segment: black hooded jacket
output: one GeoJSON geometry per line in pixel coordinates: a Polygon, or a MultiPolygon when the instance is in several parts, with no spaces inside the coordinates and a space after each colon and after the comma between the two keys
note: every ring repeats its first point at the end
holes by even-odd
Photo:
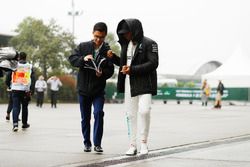
{"type": "MultiPolygon", "coordinates": [[[[130,65],[130,73],[129,78],[130,76],[131,96],[133,97],[139,95],[145,94],[149,94],[156,95],[157,93],[157,72],[156,70],[158,66],[158,47],[156,42],[149,38],[144,36],[142,25],[140,21],[136,19],[125,19],[120,21],[117,28],[117,33],[119,38],[119,42],[121,46],[121,54],[120,58],[116,56],[112,57],[115,64],[120,66],[119,71],[121,71],[123,65],[126,65],[127,61],[127,49],[129,41],[124,38],[123,35],[118,33],[122,28],[124,23],[128,25],[129,30],[132,34],[132,41],[137,44],[135,52],[130,65]]],[[[124,93],[125,87],[125,77],[127,76],[119,72],[118,76],[118,80],[117,87],[119,93],[124,93]]]]}
{"type": "Polygon", "coordinates": [[[91,65],[91,62],[86,62],[84,61],[84,57],[90,54],[94,56],[94,42],[92,41],[87,41],[89,42],[84,42],[79,44],[77,48],[73,51],[72,55],[70,55],[68,59],[72,66],[80,68],[79,69],[77,81],[77,85],[78,93],[81,95],[88,96],[92,97],[98,95],[103,94],[106,84],[106,80],[112,76],[114,72],[114,66],[112,62],[108,57],[107,59],[107,51],[111,49],[107,43],[103,43],[102,47],[100,48],[99,53],[95,59],[95,63],[97,64],[99,63],[101,59],[105,58],[105,61],[102,62],[101,67],[102,71],[102,75],[99,77],[96,76],[96,71],[92,69],[86,68],[87,66],[91,65]]]}

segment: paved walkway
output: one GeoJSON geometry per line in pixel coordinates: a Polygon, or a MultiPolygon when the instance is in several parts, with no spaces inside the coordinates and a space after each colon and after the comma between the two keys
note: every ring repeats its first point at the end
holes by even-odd
{"type": "Polygon", "coordinates": [[[34,166],[38,167],[85,166],[130,166],[161,167],[165,166],[178,167],[187,167],[210,166],[208,167],[234,166],[241,167],[250,166],[250,105],[230,106],[225,106],[220,110],[212,109],[212,107],[203,107],[199,104],[183,104],[179,105],[172,103],[165,104],[158,103],[154,103],[152,107],[150,136],[149,141],[150,154],[146,156],[126,157],[124,154],[128,146],[127,134],[124,113],[124,108],[123,104],[105,104],[105,123],[103,141],[102,145],[104,150],[104,154],[88,153],[83,152],[81,131],[80,126],[80,116],[78,104],[59,104],[57,109],[51,108],[49,104],[45,104],[44,108],[37,108],[33,102],[30,106],[29,118],[30,128],[25,131],[21,129],[16,133],[12,132],[12,122],[5,120],[5,112],[7,105],[0,104],[0,167],[11,167],[15,166],[24,167],[34,166]]]}

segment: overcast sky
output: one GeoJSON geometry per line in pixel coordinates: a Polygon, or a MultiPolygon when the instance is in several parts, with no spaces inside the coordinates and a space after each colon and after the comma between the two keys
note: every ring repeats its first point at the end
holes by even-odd
{"type": "MultiPolygon", "coordinates": [[[[124,1],[114,0],[108,0],[104,1],[96,0],[74,0],[76,10],[82,11],[82,15],[76,17],[75,22],[75,35],[77,38],[77,42],[89,40],[92,38],[92,29],[94,24],[99,21],[103,21],[107,23],[109,31],[115,33],[117,24],[122,18],[136,18],[140,19],[143,25],[145,35],[155,40],[159,46],[159,60],[160,64],[158,70],[159,73],[175,74],[193,74],[197,70],[199,66],[211,60],[216,60],[223,63],[226,59],[230,57],[236,48],[242,47],[243,51],[249,53],[250,48],[250,0],[157,0],[153,1],[143,0],[128,0],[124,1]]],[[[17,26],[25,17],[30,16],[43,20],[47,24],[50,19],[54,18],[58,24],[62,26],[65,31],[72,31],[72,18],[67,14],[71,9],[71,0],[0,0],[1,4],[0,15],[1,24],[0,25],[0,33],[12,33],[17,26]]]]}

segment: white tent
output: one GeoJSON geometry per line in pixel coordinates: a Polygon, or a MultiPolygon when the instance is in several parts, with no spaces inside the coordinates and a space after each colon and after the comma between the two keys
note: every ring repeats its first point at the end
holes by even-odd
{"type": "Polygon", "coordinates": [[[202,75],[201,79],[203,80],[206,79],[211,87],[215,87],[218,85],[218,81],[221,80],[225,87],[228,88],[250,88],[250,58],[248,54],[247,56],[246,52],[243,52],[241,48],[238,48],[232,55],[229,59],[214,71],[211,72],[206,74],[202,75]]]}

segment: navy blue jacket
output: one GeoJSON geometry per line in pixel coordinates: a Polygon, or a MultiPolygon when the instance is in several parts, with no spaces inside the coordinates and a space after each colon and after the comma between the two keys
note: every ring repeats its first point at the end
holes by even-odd
{"type": "Polygon", "coordinates": [[[77,48],[73,51],[72,55],[70,55],[68,59],[71,65],[79,68],[77,79],[77,89],[79,94],[84,96],[88,96],[92,97],[101,94],[105,94],[104,90],[106,85],[106,80],[112,76],[114,72],[114,66],[112,61],[108,58],[107,57],[107,51],[110,50],[108,43],[104,43],[100,49],[98,54],[95,59],[95,63],[97,64],[99,63],[101,59],[105,58],[105,61],[102,62],[101,67],[102,71],[102,75],[99,77],[96,76],[96,71],[92,69],[86,68],[89,65],[91,65],[91,62],[86,62],[84,61],[84,57],[90,54],[94,55],[94,42],[92,41],[88,41],[86,42],[80,43],[77,48]]]}

